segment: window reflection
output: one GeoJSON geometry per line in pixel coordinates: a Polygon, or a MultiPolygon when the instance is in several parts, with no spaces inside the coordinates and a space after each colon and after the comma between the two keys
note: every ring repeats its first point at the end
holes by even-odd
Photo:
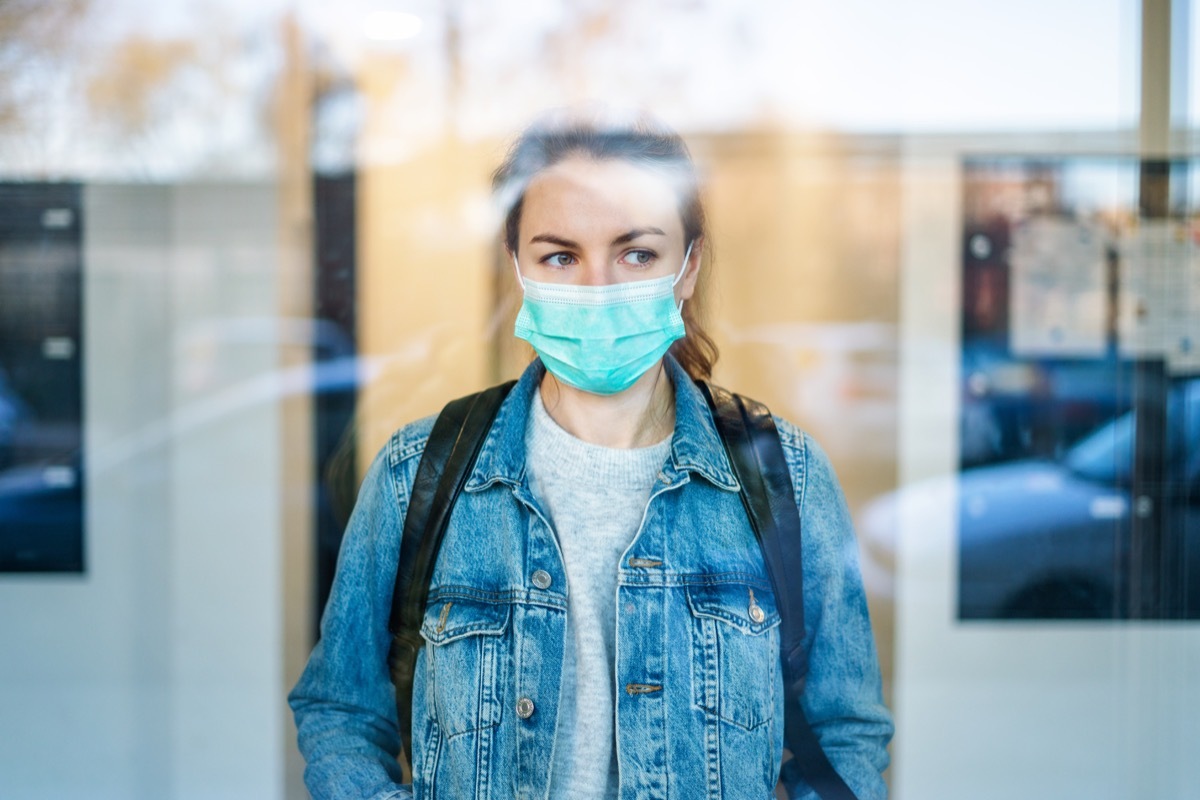
{"type": "MultiPolygon", "coordinates": [[[[897,597],[896,518],[904,502],[923,510],[922,524],[953,514],[953,545],[922,533],[920,563],[953,558],[951,616],[972,634],[996,635],[977,620],[1200,618],[1197,499],[1200,494],[1200,419],[1194,366],[1149,380],[1135,366],[1147,353],[1126,351],[1147,288],[1121,269],[1195,235],[1197,190],[1190,162],[1171,162],[1167,215],[1142,216],[1136,148],[1136,3],[1066,1],[988,5],[921,0],[890,11],[861,2],[509,3],[239,2],[235,0],[0,2],[0,368],[0,569],[79,572],[0,576],[2,658],[0,699],[13,729],[0,756],[0,795],[163,797],[178,793],[289,797],[281,764],[293,741],[280,724],[283,694],[314,638],[346,517],[365,464],[393,427],[516,371],[530,356],[509,337],[515,304],[492,235],[485,183],[507,136],[546,107],[593,102],[648,108],[684,132],[705,170],[717,249],[719,380],[760,398],[807,429],[830,452],[855,513],[884,675],[891,679],[893,625],[897,597]],[[957,376],[921,389],[958,398],[935,429],[954,437],[954,477],[896,492],[903,381],[925,356],[905,362],[903,339],[946,305],[956,326],[916,349],[954,352],[957,376]],[[912,203],[924,157],[953,159],[963,179],[934,189],[953,211],[927,226],[912,203]],[[911,303],[903,320],[901,296],[944,266],[962,277],[911,303]],[[1145,432],[1162,422],[1162,475],[1146,475],[1145,432]],[[86,745],[68,766],[54,761],[64,721],[86,745]],[[1162,389],[1161,417],[1138,429],[1139,404],[1162,389]],[[1077,284],[1051,285],[1064,252],[1077,284]],[[34,205],[38,210],[13,239],[9,223],[34,205]],[[944,237],[949,252],[905,260],[944,237]],[[1129,247],[1133,230],[1153,230],[1141,251],[1129,247]],[[1068,158],[1066,152],[1121,153],[1121,158],[1068,158]],[[960,153],[1053,153],[992,159],[960,153]],[[1150,527],[1162,546],[1141,548],[1150,527]]],[[[937,705],[910,693],[898,743],[937,705]]],[[[921,461],[937,449],[923,429],[908,454],[921,461]]],[[[1163,260],[1184,274],[1190,255],[1175,249],[1163,260]]],[[[917,669],[908,681],[942,680],[940,671],[917,669]]],[[[918,738],[901,759],[934,749],[918,738]]],[[[1010,759],[999,737],[985,748],[1010,759]]]]}

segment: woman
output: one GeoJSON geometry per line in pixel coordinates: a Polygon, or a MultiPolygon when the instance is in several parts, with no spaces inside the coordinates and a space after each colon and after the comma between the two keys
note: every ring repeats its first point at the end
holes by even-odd
{"type": "MultiPolygon", "coordinates": [[[[505,208],[504,244],[524,296],[515,331],[539,354],[501,406],[454,511],[432,578],[412,702],[412,786],[400,786],[396,716],[387,665],[391,592],[408,496],[433,420],[421,420],[395,432],[367,475],[345,538],[320,640],[292,696],[308,785],[315,798],[770,798],[782,771],[784,700],[779,651],[779,618],[759,549],[710,412],[693,379],[708,378],[717,353],[694,314],[705,249],[704,219],[693,164],[679,136],[646,124],[616,130],[567,120],[533,127],[518,139],[493,180],[505,208]]],[[[834,767],[859,798],[882,797],[891,720],[881,700],[879,674],[846,506],[828,461],[811,439],[786,421],[776,420],[803,524],[805,606],[809,668],[802,705],[834,767]]],[[[782,778],[794,798],[812,794],[786,767],[782,778]]]]}

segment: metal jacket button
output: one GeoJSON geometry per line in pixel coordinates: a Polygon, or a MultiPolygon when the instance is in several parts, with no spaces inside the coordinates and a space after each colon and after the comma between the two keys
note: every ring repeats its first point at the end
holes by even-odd
{"type": "Polygon", "coordinates": [[[535,708],[533,701],[526,697],[518,699],[516,710],[518,717],[522,719],[528,719],[533,715],[535,708]]]}
{"type": "Polygon", "coordinates": [[[662,685],[652,684],[630,683],[626,687],[626,692],[631,696],[654,693],[662,691],[662,685]]]}
{"type": "Polygon", "coordinates": [[[549,588],[553,580],[547,571],[539,569],[534,572],[532,576],[532,582],[536,588],[544,590],[549,588]]]}
{"type": "Polygon", "coordinates": [[[755,623],[761,623],[765,618],[765,613],[757,603],[752,588],[749,592],[749,599],[750,597],[748,612],[751,619],[755,623]]]}

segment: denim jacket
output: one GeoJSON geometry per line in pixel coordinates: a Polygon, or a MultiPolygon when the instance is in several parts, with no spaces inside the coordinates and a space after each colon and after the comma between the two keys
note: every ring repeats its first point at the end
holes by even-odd
{"type": "MultiPolygon", "coordinates": [[[[398,430],[376,458],[366,477],[343,542],[335,582],[311,659],[290,697],[313,798],[546,800],[560,708],[568,587],[555,534],[526,481],[524,439],[527,417],[544,368],[535,360],[504,402],[453,512],[431,583],[415,677],[411,785],[401,785],[394,701],[387,665],[391,595],[409,489],[434,420],[427,418],[398,430]]],[[[615,567],[618,572],[614,700],[620,800],[772,798],[782,768],[784,703],[778,614],[759,548],[738,494],[738,487],[703,396],[670,356],[665,360],[676,391],[676,423],[671,450],[651,494],[641,528],[615,567]]],[[[832,468],[809,436],[777,417],[803,523],[803,561],[809,671],[802,703],[830,761],[860,799],[882,798],[892,720],[882,701],[880,677],[849,516],[832,468]]],[[[781,776],[792,798],[816,797],[785,765],[781,776]]]]}

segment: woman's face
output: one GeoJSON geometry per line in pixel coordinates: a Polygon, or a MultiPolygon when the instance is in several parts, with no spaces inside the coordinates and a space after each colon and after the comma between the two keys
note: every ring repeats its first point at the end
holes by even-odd
{"type": "MultiPolygon", "coordinates": [[[[619,160],[597,161],[580,157],[566,159],[536,175],[526,189],[518,234],[518,263],[523,276],[538,282],[584,285],[604,285],[679,274],[687,248],[675,190],[664,176],[619,160]]],[[[694,291],[703,242],[694,243],[686,272],[675,288],[676,301],[690,299],[694,291]]]]}

